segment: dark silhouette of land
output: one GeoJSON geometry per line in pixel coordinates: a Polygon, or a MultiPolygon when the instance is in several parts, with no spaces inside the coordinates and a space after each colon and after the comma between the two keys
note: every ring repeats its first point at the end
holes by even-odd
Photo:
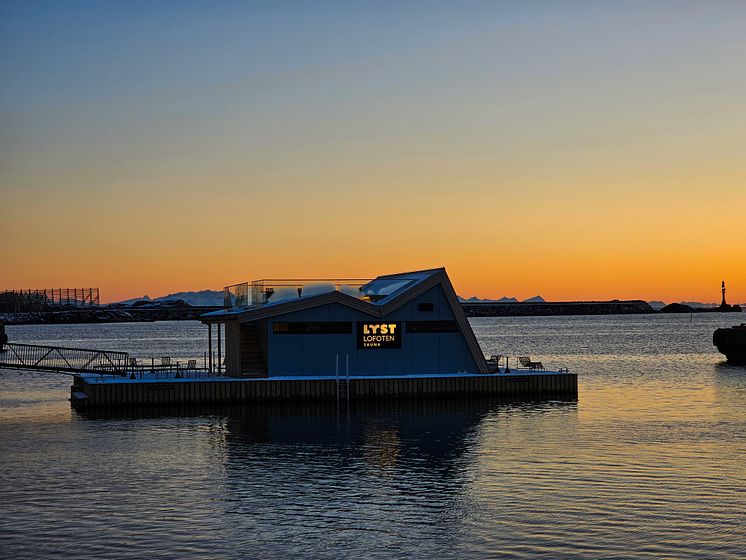
{"type": "MultiPolygon", "coordinates": [[[[202,314],[223,308],[223,305],[192,305],[184,299],[172,299],[176,294],[155,299],[138,299],[106,305],[99,305],[97,300],[64,304],[43,302],[39,303],[36,297],[30,298],[32,291],[22,292],[20,297],[15,293],[5,292],[0,300],[0,321],[9,324],[54,324],[77,323],[134,322],[177,320],[197,320],[202,314]]],[[[460,299],[467,317],[553,316],[676,313],[728,312],[742,312],[742,306],[727,304],[725,282],[721,286],[722,300],[720,305],[709,307],[689,305],[684,303],[673,303],[656,310],[649,302],[641,300],[580,301],[548,302],[539,296],[520,302],[511,297],[498,300],[460,299]]],[[[182,292],[178,294],[187,298],[196,293],[201,299],[189,301],[196,302],[208,301],[217,303],[220,292],[205,290],[201,292],[182,292]]]]}
{"type": "Polygon", "coordinates": [[[466,315],[472,317],[499,316],[551,316],[574,315],[602,315],[625,314],[647,314],[656,312],[647,302],[640,300],[629,300],[625,301],[613,300],[611,301],[567,302],[523,302],[513,303],[491,302],[462,302],[466,315]]]}
{"type": "Polygon", "coordinates": [[[690,313],[713,312],[741,312],[742,308],[737,304],[731,305],[726,302],[726,286],[725,281],[722,281],[721,289],[722,295],[721,305],[714,307],[696,307],[682,303],[673,303],[666,306],[659,311],[663,313],[690,313]]]}

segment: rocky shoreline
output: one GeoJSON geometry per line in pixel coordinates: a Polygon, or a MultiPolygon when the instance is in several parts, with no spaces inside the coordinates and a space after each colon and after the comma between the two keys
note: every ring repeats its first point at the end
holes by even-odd
{"type": "Polygon", "coordinates": [[[67,324],[86,323],[150,322],[157,321],[196,320],[203,314],[220,308],[194,307],[162,307],[160,308],[130,308],[118,309],[102,308],[48,312],[8,313],[0,313],[0,322],[9,325],[67,324]]]}

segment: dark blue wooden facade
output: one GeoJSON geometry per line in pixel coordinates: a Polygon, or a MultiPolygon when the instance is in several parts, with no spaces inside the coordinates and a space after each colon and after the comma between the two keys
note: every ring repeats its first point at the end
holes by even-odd
{"type": "Polygon", "coordinates": [[[477,367],[461,332],[409,332],[407,326],[410,321],[429,322],[456,321],[445,297],[441,286],[435,286],[384,317],[375,317],[339,303],[327,304],[269,318],[267,322],[268,342],[268,376],[310,375],[319,376],[335,374],[338,360],[340,374],[345,374],[349,355],[349,375],[415,374],[477,372],[477,367]],[[359,322],[374,321],[384,323],[401,323],[401,348],[358,348],[359,322]],[[348,334],[273,334],[274,322],[351,322],[353,331],[348,334]],[[433,303],[433,311],[419,311],[419,303],[433,303]]]}
{"type": "Polygon", "coordinates": [[[361,376],[382,376],[473,373],[486,373],[484,357],[443,268],[376,278],[370,285],[402,282],[402,287],[377,298],[358,298],[339,292],[299,298],[274,304],[213,313],[203,317],[203,321],[225,325],[225,372],[233,376],[293,377],[321,377],[338,375],[361,376]],[[365,328],[389,334],[380,345],[366,343],[365,328]],[[375,329],[395,329],[395,335],[375,329]]]}

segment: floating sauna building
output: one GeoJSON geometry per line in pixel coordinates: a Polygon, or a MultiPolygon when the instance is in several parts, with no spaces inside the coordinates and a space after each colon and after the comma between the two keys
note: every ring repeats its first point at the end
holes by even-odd
{"type": "Polygon", "coordinates": [[[135,363],[131,368],[115,368],[110,376],[96,370],[77,374],[70,393],[73,405],[78,409],[120,406],[204,404],[220,402],[301,401],[332,399],[399,398],[496,395],[505,397],[538,398],[577,394],[577,375],[566,370],[544,372],[542,364],[523,358],[528,368],[511,371],[485,359],[444,268],[379,276],[372,280],[299,281],[263,280],[231,286],[225,289],[225,309],[203,315],[201,321],[208,325],[209,361],[203,375],[190,367],[172,372],[141,366],[126,355],[116,362],[135,363]]]}
{"type": "Polygon", "coordinates": [[[202,316],[203,322],[224,330],[224,375],[232,377],[312,377],[341,375],[350,376],[404,376],[434,374],[487,373],[489,368],[445,270],[435,269],[381,276],[361,284],[356,281],[259,281],[227,288],[227,299],[234,307],[202,316]]]}

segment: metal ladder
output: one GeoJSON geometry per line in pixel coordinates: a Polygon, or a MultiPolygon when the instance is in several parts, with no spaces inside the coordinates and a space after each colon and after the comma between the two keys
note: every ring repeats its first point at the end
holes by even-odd
{"type": "Polygon", "coordinates": [[[349,401],[350,396],[349,383],[349,354],[346,355],[345,366],[345,376],[340,376],[339,359],[338,353],[336,356],[336,394],[338,404],[342,399],[349,401]]]}
{"type": "Polygon", "coordinates": [[[349,399],[349,380],[346,378],[341,378],[337,380],[337,400],[345,399],[349,399]]]}

